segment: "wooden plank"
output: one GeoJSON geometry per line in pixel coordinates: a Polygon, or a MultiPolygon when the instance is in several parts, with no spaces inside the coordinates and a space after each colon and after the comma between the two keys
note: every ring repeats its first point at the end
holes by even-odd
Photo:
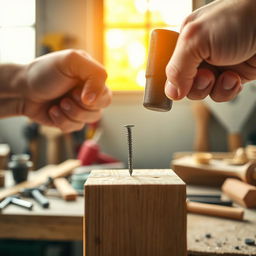
{"type": "Polygon", "coordinates": [[[53,180],[54,185],[60,194],[63,199],[67,201],[73,201],[77,199],[78,193],[76,191],[67,180],[66,178],[62,177],[58,178],[57,178],[53,180]]]}
{"type": "Polygon", "coordinates": [[[82,240],[82,230],[83,220],[82,216],[80,217],[47,216],[43,216],[45,217],[33,215],[29,216],[19,215],[1,215],[0,222],[1,230],[0,234],[0,238],[4,238],[6,239],[10,238],[15,239],[34,239],[57,240],[71,240],[69,241],[78,240],[82,240]]]}
{"type": "Polygon", "coordinates": [[[38,186],[46,182],[49,176],[50,177],[54,178],[63,177],[69,175],[73,170],[75,168],[79,166],[80,166],[80,162],[81,161],[77,160],[70,159],[56,166],[47,166],[39,171],[39,174],[33,176],[33,179],[18,184],[12,187],[7,188],[3,190],[1,190],[0,195],[0,200],[8,196],[19,193],[22,189],[26,188],[30,188],[38,186]]]}
{"type": "Polygon", "coordinates": [[[165,256],[176,255],[183,256],[187,255],[186,244],[186,187],[184,183],[175,173],[170,170],[134,170],[133,175],[130,176],[128,170],[98,170],[92,172],[85,185],[85,225],[84,229],[85,241],[86,246],[85,251],[86,256],[103,256],[107,255],[116,256],[139,256],[143,255],[152,256],[165,256]]]}
{"type": "Polygon", "coordinates": [[[224,161],[220,160],[211,160],[209,164],[199,164],[194,160],[193,156],[186,156],[188,157],[183,157],[172,161],[172,166],[174,171],[188,184],[199,185],[218,186],[222,185],[226,178],[232,177],[240,179],[248,183],[252,184],[256,184],[255,174],[256,162],[250,160],[247,164],[237,166],[231,165],[224,161]]]}

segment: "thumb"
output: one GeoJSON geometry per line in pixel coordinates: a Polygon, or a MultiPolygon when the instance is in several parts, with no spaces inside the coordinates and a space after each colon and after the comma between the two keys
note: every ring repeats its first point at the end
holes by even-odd
{"type": "Polygon", "coordinates": [[[205,46],[205,39],[198,33],[198,27],[193,24],[195,23],[191,23],[184,27],[179,37],[173,54],[166,68],[167,81],[165,89],[165,93],[168,98],[175,100],[179,100],[185,97],[189,92],[193,84],[194,79],[197,73],[199,65],[207,58],[207,50],[205,46]]]}

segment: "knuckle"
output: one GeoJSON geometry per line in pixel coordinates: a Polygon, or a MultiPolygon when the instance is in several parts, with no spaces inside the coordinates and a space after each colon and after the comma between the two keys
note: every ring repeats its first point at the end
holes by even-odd
{"type": "Polygon", "coordinates": [[[203,22],[196,20],[197,21],[193,20],[194,21],[188,21],[185,25],[181,34],[180,33],[180,37],[181,39],[186,41],[186,42],[197,34],[202,32],[204,28],[204,23],[201,23],[203,22]]]}

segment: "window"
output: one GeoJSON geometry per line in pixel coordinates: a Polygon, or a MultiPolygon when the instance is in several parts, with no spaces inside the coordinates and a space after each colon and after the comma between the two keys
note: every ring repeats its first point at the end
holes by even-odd
{"type": "Polygon", "coordinates": [[[161,27],[172,29],[177,31],[182,21],[192,10],[192,0],[147,0],[104,0],[104,62],[109,75],[108,80],[108,84],[112,90],[120,91],[131,90],[143,90],[145,83],[145,71],[149,42],[150,33],[152,29],[161,27]]]}
{"type": "Polygon", "coordinates": [[[0,0],[0,63],[7,62],[26,63],[32,60],[35,56],[35,0],[0,0]]]}

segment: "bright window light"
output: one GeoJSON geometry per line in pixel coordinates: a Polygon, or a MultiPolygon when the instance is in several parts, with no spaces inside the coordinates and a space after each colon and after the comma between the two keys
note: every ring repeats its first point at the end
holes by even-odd
{"type": "Polygon", "coordinates": [[[13,62],[22,64],[30,61],[35,58],[35,0],[0,0],[0,63],[13,62]]]}
{"type": "Polygon", "coordinates": [[[112,90],[120,91],[133,90],[143,90],[145,83],[145,70],[147,59],[150,32],[155,28],[168,28],[178,31],[180,26],[185,18],[192,10],[192,0],[118,0],[104,0],[104,35],[105,39],[104,50],[104,63],[108,71],[108,84],[112,90]]]}

